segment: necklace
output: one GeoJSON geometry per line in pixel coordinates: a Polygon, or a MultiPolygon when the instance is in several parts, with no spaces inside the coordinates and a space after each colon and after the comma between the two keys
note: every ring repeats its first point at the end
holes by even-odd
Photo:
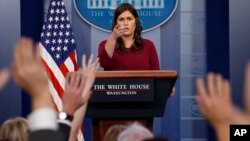
{"type": "Polygon", "coordinates": [[[125,42],[125,46],[126,48],[130,48],[131,46],[134,42],[134,40],[133,40],[129,42],[125,42]]]}

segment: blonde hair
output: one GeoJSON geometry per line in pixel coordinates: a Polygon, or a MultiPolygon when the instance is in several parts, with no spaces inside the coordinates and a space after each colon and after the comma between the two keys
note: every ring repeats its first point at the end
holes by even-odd
{"type": "Polygon", "coordinates": [[[15,118],[9,119],[5,121],[2,125],[0,129],[0,140],[19,141],[25,141],[27,140],[28,130],[28,124],[26,119],[21,117],[17,117],[15,118]]]}
{"type": "Polygon", "coordinates": [[[124,130],[125,130],[127,126],[125,125],[114,125],[110,127],[107,131],[104,137],[103,141],[117,141],[117,138],[120,133],[124,130]]]}

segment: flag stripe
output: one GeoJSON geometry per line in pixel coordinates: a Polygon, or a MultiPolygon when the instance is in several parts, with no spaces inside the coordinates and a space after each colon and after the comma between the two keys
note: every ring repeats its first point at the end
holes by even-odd
{"type": "Polygon", "coordinates": [[[51,71],[47,64],[44,60],[42,60],[44,63],[48,76],[48,77],[51,82],[51,84],[49,84],[49,88],[50,87],[54,86],[52,87],[57,88],[56,90],[56,94],[52,94],[52,96],[56,96],[56,95],[60,97],[61,99],[62,97],[62,95],[64,91],[63,88],[65,87],[61,87],[56,77],[52,71],[52,69],[51,71]]]}
{"type": "Polygon", "coordinates": [[[70,55],[70,57],[74,66],[74,70],[78,70],[78,66],[77,61],[76,51],[74,51],[75,53],[70,55]]]}
{"type": "Polygon", "coordinates": [[[60,69],[62,73],[64,76],[65,77],[69,71],[66,65],[67,64],[62,64],[60,67],[60,69]]]}
{"type": "Polygon", "coordinates": [[[49,91],[53,98],[53,100],[57,107],[56,106],[57,110],[58,111],[62,111],[62,103],[61,98],[57,95],[59,95],[56,89],[54,88],[56,87],[52,87],[53,84],[54,83],[49,80],[49,91]]]}
{"type": "Polygon", "coordinates": [[[69,71],[78,70],[74,67],[75,65],[73,61],[72,62],[72,57],[71,56],[75,56],[75,55],[74,51],[73,54],[72,52],[69,58],[66,59],[65,63],[64,63],[66,67],[67,67],[69,71]]]}

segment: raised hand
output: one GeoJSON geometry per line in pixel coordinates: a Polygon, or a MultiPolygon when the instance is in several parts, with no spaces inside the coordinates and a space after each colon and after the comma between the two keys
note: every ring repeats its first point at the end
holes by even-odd
{"type": "Polygon", "coordinates": [[[68,113],[68,114],[73,115],[76,110],[77,109],[87,100],[84,100],[88,98],[84,97],[84,99],[82,99],[82,93],[84,86],[84,77],[80,71],[76,71],[78,72],[71,72],[67,74],[66,79],[64,95],[62,100],[63,102],[63,110],[68,113]]]}
{"type": "Polygon", "coordinates": [[[124,27],[119,25],[118,23],[114,28],[111,35],[115,40],[117,39],[124,34],[124,27]]]}
{"type": "Polygon", "coordinates": [[[63,98],[63,110],[67,112],[68,114],[72,114],[73,115],[76,110],[84,104],[86,104],[91,94],[91,88],[94,82],[95,78],[95,73],[98,67],[99,67],[99,63],[98,58],[93,63],[93,56],[92,54],[86,66],[86,58],[84,54],[82,59],[83,65],[83,69],[79,69],[79,71],[69,73],[66,77],[65,90],[63,98]]]}
{"type": "Polygon", "coordinates": [[[48,81],[45,70],[42,64],[40,57],[39,49],[39,45],[36,45],[36,49],[33,42],[31,39],[26,38],[22,37],[17,43],[15,47],[12,68],[14,78],[17,84],[31,95],[32,99],[33,107],[34,109],[42,107],[53,107],[53,106],[48,89],[48,81]]]}
{"type": "MultiPolygon", "coordinates": [[[[79,129],[80,129],[83,120],[86,112],[88,101],[90,97],[92,92],[91,91],[92,86],[95,80],[95,74],[99,66],[99,58],[97,58],[94,62],[94,57],[92,54],[90,57],[87,64],[86,63],[86,57],[84,54],[82,57],[82,69],[81,69],[77,72],[80,73],[82,77],[81,78],[81,82],[79,86],[82,86],[83,84],[83,87],[78,87],[79,91],[77,91],[77,92],[79,96],[75,98],[77,98],[83,101],[80,102],[81,107],[78,108],[74,113],[74,120],[73,118],[71,129],[69,141],[75,141],[77,137],[79,129]]],[[[75,80],[77,80],[76,78],[75,80]]],[[[74,102],[73,100],[72,102],[74,102]]],[[[70,97],[70,94],[69,95],[70,97]]]]}
{"type": "Polygon", "coordinates": [[[10,77],[10,73],[8,69],[5,68],[5,69],[0,70],[0,90],[4,89],[3,88],[7,83],[10,77]]]}
{"type": "Polygon", "coordinates": [[[220,124],[227,122],[228,124],[229,120],[229,117],[233,114],[235,109],[233,103],[232,105],[231,96],[231,88],[229,83],[228,80],[223,79],[221,75],[217,75],[212,73],[209,73],[207,77],[207,83],[205,83],[204,79],[200,78],[197,79],[196,88],[197,86],[198,94],[197,99],[200,109],[203,114],[210,122],[214,127],[220,126],[220,124]]]}
{"type": "Polygon", "coordinates": [[[83,92],[83,95],[85,95],[91,91],[92,86],[95,80],[95,74],[100,65],[99,60],[99,58],[96,58],[94,62],[94,55],[92,54],[89,59],[87,65],[86,62],[86,57],[84,54],[82,57],[82,72],[85,78],[85,84],[83,92]]]}
{"type": "MultiPolygon", "coordinates": [[[[41,62],[39,52],[38,50],[39,49],[35,50],[33,41],[27,38],[22,38],[16,45],[15,52],[14,50],[13,70],[13,74],[16,81],[19,86],[20,86],[31,94],[36,94],[40,91],[48,89],[48,82],[46,74],[41,62]]],[[[38,44],[36,47],[39,48],[38,44]]]]}
{"type": "Polygon", "coordinates": [[[200,78],[197,79],[196,84],[197,89],[198,93],[197,100],[201,111],[214,128],[217,134],[217,137],[219,141],[224,141],[229,140],[229,125],[234,122],[235,118],[233,116],[238,113],[237,112],[237,111],[233,104],[231,100],[231,87],[228,81],[228,80],[223,79],[221,75],[210,73],[209,73],[207,77],[207,79],[206,84],[204,79],[200,78]]]}

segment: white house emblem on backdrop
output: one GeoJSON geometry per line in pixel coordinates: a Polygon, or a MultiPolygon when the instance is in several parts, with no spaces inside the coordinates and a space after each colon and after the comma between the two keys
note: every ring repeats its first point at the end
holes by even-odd
{"type": "Polygon", "coordinates": [[[140,18],[143,29],[143,31],[148,31],[160,26],[161,25],[168,21],[171,17],[176,9],[178,0],[74,0],[74,5],[76,10],[81,18],[86,22],[92,26],[104,31],[108,31],[109,32],[111,30],[113,14],[116,7],[122,3],[129,3],[133,5],[137,11],[138,14],[140,18]]]}

